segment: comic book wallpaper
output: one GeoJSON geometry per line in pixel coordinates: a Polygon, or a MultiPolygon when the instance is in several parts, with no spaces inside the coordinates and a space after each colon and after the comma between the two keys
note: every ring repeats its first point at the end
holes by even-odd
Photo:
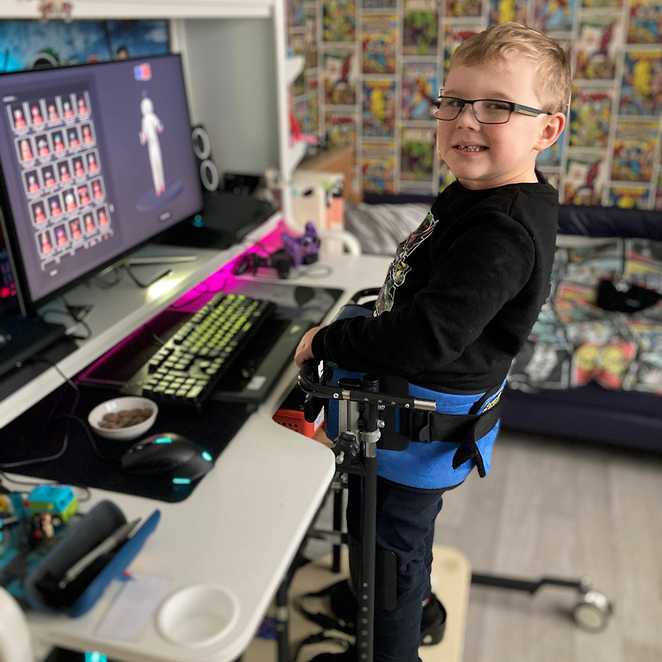
{"type": "Polygon", "coordinates": [[[142,56],[164,54],[169,52],[169,29],[167,20],[116,20],[96,21],[86,20],[68,22],[53,20],[45,22],[37,20],[1,20],[0,25],[0,73],[40,67],[78,64],[142,56]]]}
{"type": "Polygon", "coordinates": [[[570,51],[574,74],[573,98],[567,128],[559,142],[539,157],[538,165],[558,191],[562,203],[662,210],[662,0],[411,0],[288,0],[288,46],[292,53],[305,55],[306,69],[293,88],[295,111],[306,130],[325,139],[330,147],[353,145],[356,154],[357,181],[364,192],[435,192],[452,181],[452,174],[437,160],[434,147],[435,121],[430,119],[430,106],[443,82],[451,54],[464,39],[494,23],[516,20],[546,31],[570,51]]]}

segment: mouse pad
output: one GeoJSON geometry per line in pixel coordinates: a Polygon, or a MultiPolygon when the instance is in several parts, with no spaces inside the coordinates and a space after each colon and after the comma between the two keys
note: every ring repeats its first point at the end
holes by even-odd
{"type": "MultiPolygon", "coordinates": [[[[33,408],[0,431],[0,464],[52,456],[60,451],[66,434],[67,446],[65,453],[56,460],[6,471],[15,471],[23,475],[57,481],[61,483],[96,488],[169,502],[179,502],[185,500],[205,477],[190,485],[173,485],[168,475],[156,476],[139,476],[124,473],[119,464],[121,455],[140,439],[123,442],[102,439],[89,431],[105,461],[96,455],[82,423],[62,415],[71,412],[76,400],[75,394],[70,386],[64,385],[33,408]]],[[[244,404],[210,402],[200,413],[194,408],[160,406],[156,423],[144,436],[159,433],[178,433],[187,437],[209,452],[216,462],[224,449],[251,414],[244,404]]],[[[87,426],[86,417],[93,407],[106,400],[117,396],[117,392],[98,389],[81,390],[74,414],[87,426]]]]}

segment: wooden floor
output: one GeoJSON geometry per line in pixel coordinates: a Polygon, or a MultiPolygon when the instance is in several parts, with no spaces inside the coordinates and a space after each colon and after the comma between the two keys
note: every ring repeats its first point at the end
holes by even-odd
{"type": "MultiPolygon", "coordinates": [[[[461,488],[447,494],[437,525],[435,543],[458,548],[468,558],[474,571],[537,578],[545,574],[573,578],[586,576],[615,603],[615,612],[606,631],[594,635],[580,630],[569,617],[577,595],[568,589],[544,589],[532,597],[526,594],[473,586],[470,593],[463,662],[662,662],[662,456],[627,451],[606,446],[504,432],[496,445],[492,472],[485,480],[473,475],[461,488]]],[[[330,527],[330,512],[325,508],[320,517],[320,525],[330,527]]],[[[327,549],[311,543],[309,553],[326,553],[327,549]]]]}
{"type": "Polygon", "coordinates": [[[473,586],[470,595],[464,662],[662,662],[662,457],[595,445],[536,436],[503,433],[495,449],[493,472],[483,480],[474,475],[463,487],[446,495],[444,507],[437,522],[436,543],[460,548],[468,558],[474,571],[538,577],[546,574],[574,577],[586,576],[615,603],[615,612],[606,631],[596,634],[582,632],[567,616],[577,596],[565,589],[543,589],[535,596],[473,586]]]}

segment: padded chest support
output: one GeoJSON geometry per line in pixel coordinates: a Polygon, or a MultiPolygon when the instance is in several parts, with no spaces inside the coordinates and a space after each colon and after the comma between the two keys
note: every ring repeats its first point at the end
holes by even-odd
{"type": "MultiPolygon", "coordinates": [[[[388,420],[378,447],[388,450],[403,450],[409,442],[424,443],[460,443],[453,457],[452,464],[454,470],[470,459],[474,461],[480,476],[485,477],[486,471],[480,451],[476,442],[484,436],[496,425],[500,418],[502,385],[498,385],[486,391],[484,395],[474,403],[468,414],[453,414],[412,410],[400,407],[396,410],[391,409],[391,416],[384,412],[388,420]],[[486,409],[481,412],[485,403],[489,403],[486,409]]],[[[406,380],[388,377],[382,381],[382,388],[389,393],[405,393],[409,391],[406,380]]]]}

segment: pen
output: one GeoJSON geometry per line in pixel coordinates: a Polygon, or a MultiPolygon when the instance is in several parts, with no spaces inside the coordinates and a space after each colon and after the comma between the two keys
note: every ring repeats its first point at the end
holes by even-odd
{"type": "Polygon", "coordinates": [[[140,517],[124,524],[81,558],[68,570],[58,584],[59,588],[63,589],[74,580],[93,563],[120,543],[129,538],[131,534],[140,521],[140,517]]]}

